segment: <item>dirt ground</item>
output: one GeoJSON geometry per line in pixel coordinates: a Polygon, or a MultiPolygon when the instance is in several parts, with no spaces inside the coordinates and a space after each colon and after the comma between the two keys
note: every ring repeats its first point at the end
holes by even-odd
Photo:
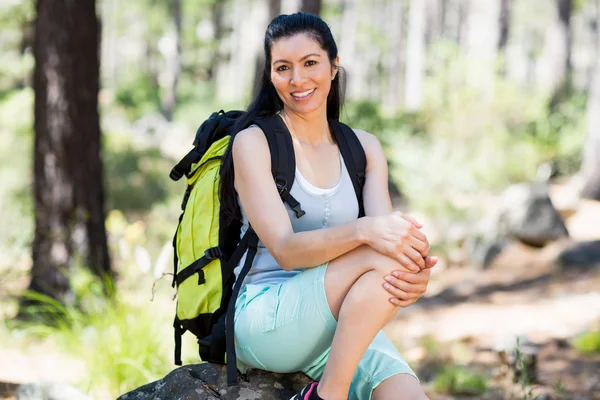
{"type": "MultiPolygon", "coordinates": [[[[406,352],[406,357],[417,365],[426,363],[431,356],[419,344],[419,338],[429,336],[442,343],[449,353],[457,353],[452,359],[486,372],[492,377],[492,388],[482,399],[524,399],[519,383],[512,382],[513,370],[508,364],[501,361],[499,349],[510,347],[518,335],[537,351],[536,382],[530,386],[534,394],[546,399],[600,400],[600,355],[580,355],[572,348],[572,338],[600,322],[600,266],[559,271],[552,262],[557,253],[570,243],[566,241],[538,250],[518,244],[512,245],[499,256],[492,267],[486,270],[464,269],[441,269],[433,274],[429,293],[416,304],[403,311],[385,330],[406,352]],[[562,389],[556,390],[559,383],[563,385],[562,389]]],[[[457,399],[461,397],[446,397],[430,393],[432,399],[457,399]]],[[[419,372],[426,377],[428,372],[426,367],[419,372]]]]}

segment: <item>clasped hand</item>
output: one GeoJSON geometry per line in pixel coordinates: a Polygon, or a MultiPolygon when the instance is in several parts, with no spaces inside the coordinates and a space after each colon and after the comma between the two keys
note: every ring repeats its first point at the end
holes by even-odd
{"type": "Polygon", "coordinates": [[[393,296],[389,301],[396,306],[405,307],[416,302],[419,297],[425,293],[429,282],[431,268],[437,264],[439,258],[429,256],[429,243],[425,234],[421,231],[422,225],[409,215],[396,211],[388,215],[371,218],[371,226],[374,238],[368,242],[369,246],[380,253],[397,260],[404,270],[399,269],[384,277],[383,288],[393,296]]]}

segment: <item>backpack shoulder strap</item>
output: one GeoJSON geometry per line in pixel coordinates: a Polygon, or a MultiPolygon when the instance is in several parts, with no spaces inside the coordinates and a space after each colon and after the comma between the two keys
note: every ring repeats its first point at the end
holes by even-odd
{"type": "Polygon", "coordinates": [[[331,120],[330,123],[336,140],[353,184],[359,205],[359,218],[365,215],[363,200],[363,191],[366,175],[366,156],[363,148],[355,132],[348,126],[338,121],[331,120]]]}
{"type": "Polygon", "coordinates": [[[290,193],[295,177],[296,162],[292,139],[288,129],[282,119],[277,115],[255,120],[254,123],[259,126],[264,133],[268,143],[271,156],[271,170],[280,195],[283,201],[287,203],[295,213],[298,218],[302,217],[305,213],[302,209],[300,204],[290,193]]]}

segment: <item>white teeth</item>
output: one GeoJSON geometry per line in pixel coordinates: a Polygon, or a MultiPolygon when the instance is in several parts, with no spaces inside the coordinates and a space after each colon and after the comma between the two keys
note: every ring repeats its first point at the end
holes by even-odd
{"type": "Polygon", "coordinates": [[[313,89],[300,93],[293,93],[292,96],[297,97],[304,97],[312,93],[315,89],[313,89]]]}

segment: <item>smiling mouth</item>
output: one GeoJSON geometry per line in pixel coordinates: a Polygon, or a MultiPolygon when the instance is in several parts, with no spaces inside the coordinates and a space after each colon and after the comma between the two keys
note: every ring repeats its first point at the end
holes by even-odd
{"type": "Polygon", "coordinates": [[[290,94],[296,99],[304,99],[309,97],[316,89],[317,88],[315,88],[302,92],[297,92],[290,94]]]}

